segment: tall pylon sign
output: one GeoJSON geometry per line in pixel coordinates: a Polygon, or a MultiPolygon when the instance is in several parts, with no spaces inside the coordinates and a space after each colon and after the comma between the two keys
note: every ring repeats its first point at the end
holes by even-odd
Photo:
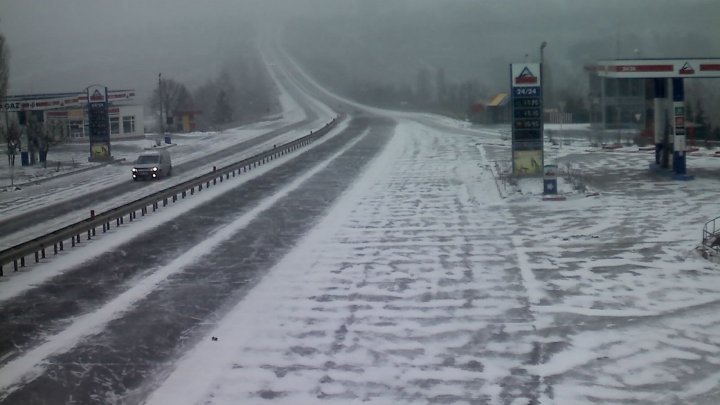
{"type": "Polygon", "coordinates": [[[513,174],[517,176],[536,176],[542,174],[544,161],[543,152],[543,115],[541,65],[537,63],[519,63],[510,65],[512,97],[512,156],[513,174]]]}
{"type": "Polygon", "coordinates": [[[102,161],[111,159],[110,146],[110,137],[108,109],[108,94],[107,87],[96,85],[88,87],[87,94],[88,124],[89,130],[90,152],[90,161],[102,161]]]}

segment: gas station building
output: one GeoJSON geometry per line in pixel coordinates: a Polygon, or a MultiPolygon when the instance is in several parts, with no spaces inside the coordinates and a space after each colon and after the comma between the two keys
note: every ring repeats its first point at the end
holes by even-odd
{"type": "MultiPolygon", "coordinates": [[[[40,122],[55,123],[62,127],[66,138],[88,138],[87,92],[74,92],[72,93],[54,93],[21,95],[9,96],[0,102],[0,121],[8,120],[25,126],[32,115],[40,122]]],[[[141,105],[134,104],[135,90],[108,90],[109,105],[108,110],[110,134],[111,139],[131,138],[144,135],[144,111],[141,105]]]]}

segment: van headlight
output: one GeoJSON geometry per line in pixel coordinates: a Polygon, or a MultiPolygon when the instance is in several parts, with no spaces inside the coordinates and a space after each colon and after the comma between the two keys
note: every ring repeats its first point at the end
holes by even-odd
{"type": "Polygon", "coordinates": [[[153,167],[152,170],[154,172],[158,171],[158,167],[153,167]]]}
{"type": "Polygon", "coordinates": [[[137,168],[132,168],[132,172],[135,173],[138,171],[137,168]]]}

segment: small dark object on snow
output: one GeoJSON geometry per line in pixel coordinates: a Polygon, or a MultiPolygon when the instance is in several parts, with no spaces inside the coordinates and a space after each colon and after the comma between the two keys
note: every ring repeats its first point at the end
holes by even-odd
{"type": "Polygon", "coordinates": [[[218,338],[214,336],[212,336],[211,339],[213,341],[218,341],[218,338]]]}

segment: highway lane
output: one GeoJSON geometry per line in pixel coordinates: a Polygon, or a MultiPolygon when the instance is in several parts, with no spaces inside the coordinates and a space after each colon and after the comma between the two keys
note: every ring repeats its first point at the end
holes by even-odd
{"type": "Polygon", "coordinates": [[[71,325],[72,318],[98,310],[105,303],[143,280],[159,268],[203,241],[213,231],[232,218],[270,197],[325,159],[349,147],[327,166],[252,220],[245,229],[217,246],[211,255],[173,275],[121,317],[110,321],[102,331],[86,338],[71,350],[51,357],[44,372],[3,399],[3,403],[98,403],[111,398],[134,402],[152,389],[154,379],[203,333],[205,321],[220,317],[225,308],[237,302],[272,265],[283,256],[324,213],[389,139],[394,124],[390,120],[375,118],[359,118],[352,121],[347,129],[309,151],[212,201],[150,232],[140,235],[116,252],[109,252],[3,305],[4,309],[0,314],[0,357],[6,356],[4,367],[12,367],[12,360],[21,358],[44,340],[43,335],[52,335],[71,325]],[[152,242],[164,238],[162,250],[152,242]]]}
{"type": "MultiPolygon", "coordinates": [[[[5,215],[0,222],[0,236],[7,237],[30,227],[66,215],[77,212],[78,216],[77,220],[84,218],[90,210],[105,201],[146,188],[151,183],[123,181],[122,182],[94,188],[91,194],[81,194],[69,199],[61,200],[54,204],[42,207],[16,215],[5,215]]],[[[214,152],[194,160],[174,165],[173,174],[175,176],[194,171],[213,163],[233,156],[252,148],[268,142],[288,132],[304,127],[318,120],[319,116],[315,109],[308,107],[308,103],[299,103],[305,112],[305,119],[268,132],[259,136],[225,149],[214,152]]],[[[283,75],[277,75],[278,78],[291,96],[298,100],[307,100],[307,96],[296,89],[292,83],[283,75]]],[[[88,177],[86,181],[92,181],[92,177],[88,177]]],[[[18,239],[17,243],[23,242],[18,239]]]]}

